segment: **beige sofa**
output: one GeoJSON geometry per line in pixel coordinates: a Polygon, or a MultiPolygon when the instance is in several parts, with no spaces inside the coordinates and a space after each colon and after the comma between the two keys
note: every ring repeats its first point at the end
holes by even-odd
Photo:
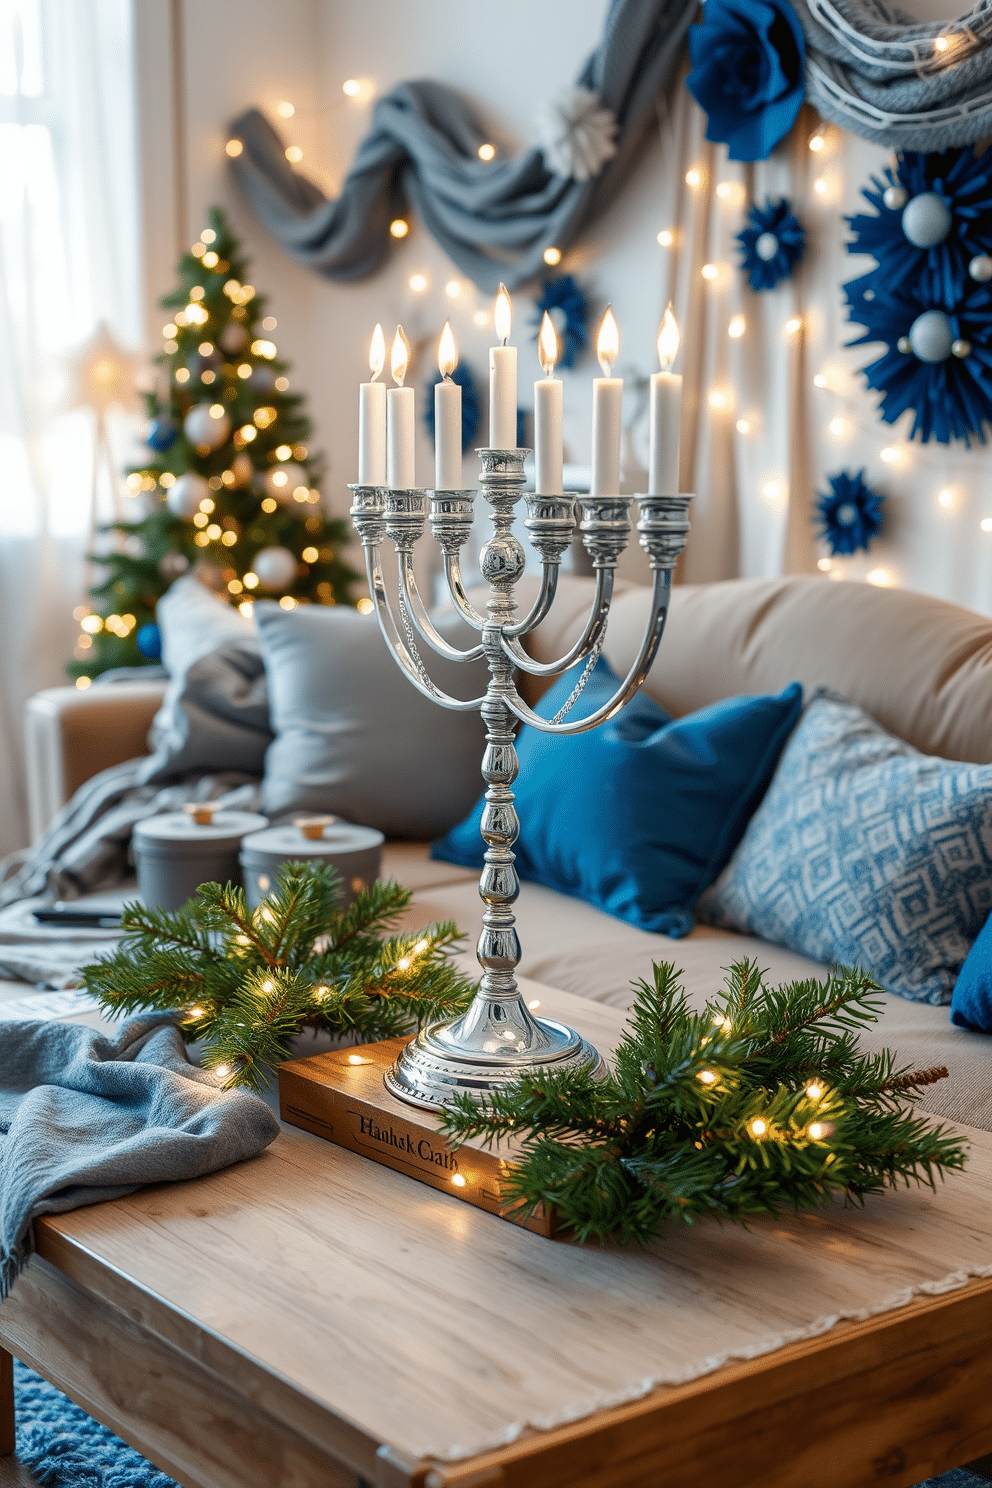
{"type": "MultiPolygon", "coordinates": [[[[668,626],[646,689],[676,717],[728,695],[778,690],[790,681],[831,686],[859,704],[890,730],[925,752],[980,763],[992,763],[992,620],[928,597],[862,585],[801,578],[735,581],[676,589],[668,626]]],[[[715,992],[730,962],[752,956],[779,982],[825,971],[801,956],[763,942],[699,927],[681,942],[641,931],[538,885],[523,884],[518,907],[522,975],[617,1007],[629,1004],[631,980],[646,975],[653,960],[673,961],[684,970],[686,990],[697,1005],[715,992]]],[[[161,695],[161,687],[144,682],[88,690],[52,689],[30,700],[27,716],[30,795],[36,832],[89,774],[136,753],[161,695]]],[[[952,1028],[947,1010],[885,997],[882,1017],[863,1042],[896,1049],[900,1062],[917,1068],[946,1063],[951,1077],[928,1090],[920,1104],[936,1113],[992,1131],[992,1038],[952,1028]]],[[[430,860],[425,844],[398,843],[388,845],[383,870],[414,890],[413,919],[454,918],[474,943],[482,923],[474,873],[430,860]]],[[[564,579],[551,620],[537,633],[531,648],[542,661],[558,655],[581,626],[590,598],[591,580],[564,579]]],[[[627,585],[616,598],[604,653],[616,671],[624,672],[636,651],[648,602],[647,590],[627,585]]]]}

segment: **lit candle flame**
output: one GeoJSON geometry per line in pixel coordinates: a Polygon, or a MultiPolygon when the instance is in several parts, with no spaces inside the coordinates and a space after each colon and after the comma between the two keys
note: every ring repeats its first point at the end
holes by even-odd
{"type": "Polygon", "coordinates": [[[604,375],[610,378],[613,366],[619,354],[620,339],[618,326],[610,305],[608,306],[602,320],[597,337],[597,356],[604,375]]]}
{"type": "Polygon", "coordinates": [[[497,334],[502,344],[506,345],[510,335],[512,324],[512,307],[510,298],[505,286],[500,283],[494,309],[494,322],[497,334]]]}
{"type": "Polygon", "coordinates": [[[385,342],[381,324],[376,324],[370,344],[369,363],[372,382],[376,381],[385,366],[385,342]]]}
{"type": "Polygon", "coordinates": [[[666,308],[657,339],[657,351],[660,367],[663,372],[670,371],[680,348],[680,334],[678,325],[670,301],[666,308]]]}
{"type": "Polygon", "coordinates": [[[391,350],[391,370],[392,376],[397,385],[402,387],[409,364],[410,356],[410,346],[402,327],[398,325],[391,350]]]}
{"type": "Polygon", "coordinates": [[[458,363],[458,352],[456,343],[451,329],[450,322],[446,321],[441,334],[438,351],[438,367],[445,379],[449,381],[458,363]]]}
{"type": "Polygon", "coordinates": [[[542,367],[548,377],[552,377],[559,355],[559,342],[557,332],[548,312],[545,310],[541,324],[538,338],[539,356],[542,367]]]}

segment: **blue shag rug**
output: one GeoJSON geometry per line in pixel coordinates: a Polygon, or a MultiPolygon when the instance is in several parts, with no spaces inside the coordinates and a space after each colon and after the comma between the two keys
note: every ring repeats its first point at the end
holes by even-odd
{"type": "Polygon", "coordinates": [[[178,1488],[174,1481],[152,1466],[136,1451],[66,1398],[60,1391],[15,1360],[16,1454],[21,1464],[32,1473],[43,1488],[178,1488]]]}
{"type": "MultiPolygon", "coordinates": [[[[33,1474],[43,1488],[178,1488],[174,1481],[152,1466],[136,1451],[20,1362],[14,1362],[17,1421],[16,1450],[19,1462],[33,1474]]],[[[916,1488],[987,1488],[986,1481],[961,1468],[918,1484],[916,1488]]]]}

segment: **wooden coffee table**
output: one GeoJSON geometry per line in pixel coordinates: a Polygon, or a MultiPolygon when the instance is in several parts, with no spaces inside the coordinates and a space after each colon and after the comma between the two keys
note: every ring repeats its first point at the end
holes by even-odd
{"type": "MultiPolygon", "coordinates": [[[[778,1348],[714,1368],[684,1383],[640,1385],[657,1355],[653,1379],[697,1358],[715,1327],[732,1336],[738,1311],[752,1332],[788,1333],[831,1264],[851,1264],[871,1295],[885,1296],[919,1270],[924,1220],[940,1225],[979,1255],[989,1232],[982,1220],[992,1188],[992,1136],[975,1132],[968,1174],[931,1195],[914,1190],[880,1200],[864,1216],[785,1220],[743,1231],[706,1225],[674,1234],[647,1253],[589,1249],[540,1238],[306,1133],[288,1128],[261,1157],[196,1182],[147,1188],[132,1197],[38,1222],[36,1254],[0,1314],[0,1451],[13,1450],[10,1354],[24,1360],[189,1488],[328,1488],[365,1482],[380,1488],[682,1488],[698,1484],[799,1488],[911,1484],[992,1450],[992,1279],[978,1279],[778,1348]]],[[[606,1049],[623,1024],[617,1011],[529,984],[526,992],[606,1049]]]]}

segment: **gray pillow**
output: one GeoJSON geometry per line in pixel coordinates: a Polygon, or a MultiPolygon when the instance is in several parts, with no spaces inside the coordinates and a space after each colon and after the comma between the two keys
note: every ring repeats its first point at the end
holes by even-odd
{"type": "Polygon", "coordinates": [[[161,783],[198,771],[231,770],[262,776],[266,749],[271,741],[266,675],[256,626],[190,574],[178,579],[157,604],[157,619],[162,637],[162,659],[170,680],[147,739],[152,754],[142,768],[142,783],[161,783]]]}
{"type": "MultiPolygon", "coordinates": [[[[428,839],[444,833],[470,810],[478,796],[485,731],[478,713],[455,713],[423,698],[407,680],[388,651],[374,614],[364,615],[350,608],[303,606],[289,612],[272,602],[259,602],[254,609],[268,673],[272,725],[276,736],[266,756],[262,811],[271,817],[300,810],[334,813],[394,836],[428,839]]],[[[489,672],[483,662],[468,665],[440,661],[424,642],[419,648],[432,678],[443,691],[463,699],[485,692],[489,672]]],[[[455,613],[434,617],[440,633],[462,650],[479,640],[455,613]]]]}

